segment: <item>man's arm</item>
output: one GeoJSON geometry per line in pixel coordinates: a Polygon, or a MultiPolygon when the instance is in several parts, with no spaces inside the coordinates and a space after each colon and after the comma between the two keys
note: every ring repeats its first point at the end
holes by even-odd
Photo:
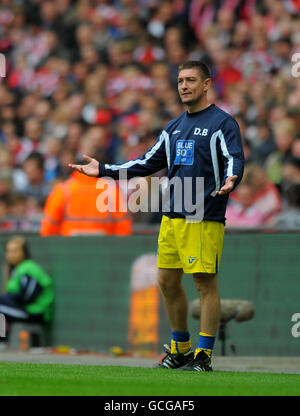
{"type": "Polygon", "coordinates": [[[230,118],[226,119],[221,128],[221,132],[219,136],[220,142],[220,149],[224,163],[224,181],[219,191],[215,193],[219,195],[224,195],[232,191],[238,185],[242,178],[244,169],[244,156],[240,131],[239,127],[235,120],[230,118]]]}
{"type": "Polygon", "coordinates": [[[165,146],[165,134],[163,131],[154,145],[141,157],[137,159],[128,161],[122,164],[110,165],[109,164],[101,165],[97,160],[85,155],[82,157],[89,163],[85,165],[69,164],[70,167],[88,176],[97,177],[110,177],[115,179],[119,179],[119,172],[126,171],[126,178],[129,179],[133,177],[143,176],[147,176],[159,171],[167,166],[167,160],[165,146]]]}

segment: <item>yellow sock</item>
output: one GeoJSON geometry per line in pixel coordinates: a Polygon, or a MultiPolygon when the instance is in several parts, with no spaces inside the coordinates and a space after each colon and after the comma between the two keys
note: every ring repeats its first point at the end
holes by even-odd
{"type": "Polygon", "coordinates": [[[194,354],[194,358],[195,358],[197,354],[201,351],[203,351],[207,354],[209,358],[211,358],[212,352],[213,350],[210,349],[196,348],[194,354]]]}
{"type": "Polygon", "coordinates": [[[184,354],[190,350],[191,350],[191,340],[184,342],[177,341],[171,340],[171,354],[175,354],[180,353],[184,354]]]}
{"type": "Polygon", "coordinates": [[[215,336],[202,332],[200,332],[199,337],[199,343],[195,351],[195,353],[194,358],[200,351],[204,351],[207,354],[210,359],[211,357],[214,345],[215,340],[215,336]]]}

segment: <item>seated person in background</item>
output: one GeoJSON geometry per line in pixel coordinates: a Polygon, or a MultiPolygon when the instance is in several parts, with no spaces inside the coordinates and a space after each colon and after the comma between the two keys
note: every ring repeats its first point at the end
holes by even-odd
{"type": "Polygon", "coordinates": [[[51,310],[54,298],[54,294],[52,285],[52,281],[49,275],[34,261],[30,257],[28,245],[25,239],[21,236],[14,236],[7,241],[5,248],[5,256],[6,262],[2,284],[3,292],[0,296],[0,313],[4,314],[8,324],[11,322],[19,321],[45,324],[51,322],[51,310]]]}
{"type": "MultiPolygon", "coordinates": [[[[261,212],[264,215],[263,224],[267,225],[271,223],[274,216],[280,213],[282,209],[282,203],[281,196],[276,186],[268,180],[266,173],[263,168],[254,164],[246,166],[243,179],[243,183],[246,183],[253,189],[254,193],[252,203],[252,208],[261,212]]],[[[239,194],[236,189],[230,196],[230,200],[236,202],[241,202],[239,199],[239,194]]]]}
{"type": "Polygon", "coordinates": [[[264,214],[257,208],[253,206],[255,198],[255,190],[249,184],[245,183],[241,183],[236,191],[237,195],[237,201],[231,201],[227,208],[226,213],[226,225],[229,227],[250,227],[261,226],[264,222],[264,214]]]}
{"type": "Polygon", "coordinates": [[[276,227],[280,227],[290,229],[300,229],[300,183],[292,183],[286,187],[285,192],[285,196],[287,205],[281,214],[274,218],[272,225],[276,227]]]}
{"type": "Polygon", "coordinates": [[[25,196],[34,200],[38,203],[43,203],[47,197],[50,191],[50,186],[45,180],[44,175],[45,177],[44,164],[44,159],[42,154],[38,152],[32,152],[26,159],[23,164],[23,169],[26,175],[28,183],[20,192],[25,195],[25,196]]]}
{"type": "Polygon", "coordinates": [[[283,175],[283,179],[282,184],[283,194],[285,194],[285,190],[287,186],[287,185],[294,184],[299,184],[300,182],[300,158],[294,157],[295,156],[290,156],[285,162],[283,165],[282,173],[283,175]]]}

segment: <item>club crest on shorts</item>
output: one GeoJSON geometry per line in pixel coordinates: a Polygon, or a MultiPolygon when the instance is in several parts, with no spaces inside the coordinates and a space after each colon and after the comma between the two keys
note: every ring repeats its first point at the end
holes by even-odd
{"type": "Polygon", "coordinates": [[[198,258],[196,257],[189,256],[188,261],[191,265],[194,261],[195,260],[198,258]]]}

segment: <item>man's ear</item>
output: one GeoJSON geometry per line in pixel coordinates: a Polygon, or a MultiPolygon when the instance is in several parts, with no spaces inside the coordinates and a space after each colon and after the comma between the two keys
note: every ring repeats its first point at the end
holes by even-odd
{"type": "Polygon", "coordinates": [[[211,78],[207,78],[207,80],[206,78],[203,84],[204,86],[204,91],[207,92],[210,87],[212,82],[211,78]]]}

